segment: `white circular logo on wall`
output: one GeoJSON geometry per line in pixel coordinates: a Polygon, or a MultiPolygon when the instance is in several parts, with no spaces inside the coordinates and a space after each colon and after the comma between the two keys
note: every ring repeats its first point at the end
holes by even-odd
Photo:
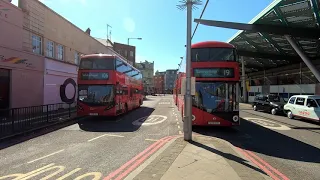
{"type": "Polygon", "coordinates": [[[193,114],[192,116],[192,120],[193,122],[196,118],[193,114]]]}

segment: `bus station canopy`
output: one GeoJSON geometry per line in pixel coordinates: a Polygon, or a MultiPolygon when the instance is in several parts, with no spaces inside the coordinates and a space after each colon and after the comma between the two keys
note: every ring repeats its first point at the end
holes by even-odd
{"type": "Polygon", "coordinates": [[[290,35],[292,39],[307,56],[311,60],[320,59],[320,15],[319,8],[320,0],[275,0],[266,8],[252,20],[248,24],[240,23],[217,21],[211,20],[195,19],[195,22],[205,25],[212,26],[235,29],[239,30],[228,42],[236,46],[238,50],[238,54],[244,57],[244,60],[247,73],[270,69],[274,68],[302,62],[301,58],[292,47],[284,35],[290,35]]]}

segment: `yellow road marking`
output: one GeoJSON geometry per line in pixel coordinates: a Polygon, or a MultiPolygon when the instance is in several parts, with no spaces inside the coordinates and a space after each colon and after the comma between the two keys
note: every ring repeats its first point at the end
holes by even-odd
{"type": "Polygon", "coordinates": [[[91,173],[87,173],[83,175],[79,176],[76,178],[74,179],[77,180],[84,179],[86,177],[91,176],[95,176],[91,179],[94,180],[99,180],[102,176],[103,175],[99,172],[89,172],[91,173]]]}

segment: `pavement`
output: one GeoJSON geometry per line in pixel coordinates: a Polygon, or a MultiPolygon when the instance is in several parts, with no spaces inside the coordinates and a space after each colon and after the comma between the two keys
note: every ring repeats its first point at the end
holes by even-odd
{"type": "Polygon", "coordinates": [[[101,118],[93,117],[80,120],[75,124],[67,125],[51,132],[43,133],[38,137],[36,133],[17,137],[0,143],[0,179],[77,179],[143,179],[159,179],[163,180],[172,179],[229,179],[233,180],[288,179],[320,179],[320,170],[319,141],[319,125],[299,120],[292,121],[281,116],[274,116],[267,113],[251,111],[251,106],[244,104],[240,105],[241,126],[229,128],[211,127],[193,127],[193,141],[188,142],[183,140],[183,126],[180,114],[173,102],[172,95],[165,96],[148,96],[141,107],[125,115],[115,118],[101,118]]]}

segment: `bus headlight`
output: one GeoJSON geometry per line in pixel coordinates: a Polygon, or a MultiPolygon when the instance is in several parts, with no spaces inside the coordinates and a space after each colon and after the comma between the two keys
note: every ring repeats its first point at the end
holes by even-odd
{"type": "Polygon", "coordinates": [[[236,116],[232,116],[234,117],[232,118],[234,122],[238,122],[239,120],[239,116],[238,115],[234,115],[236,116]]]}

